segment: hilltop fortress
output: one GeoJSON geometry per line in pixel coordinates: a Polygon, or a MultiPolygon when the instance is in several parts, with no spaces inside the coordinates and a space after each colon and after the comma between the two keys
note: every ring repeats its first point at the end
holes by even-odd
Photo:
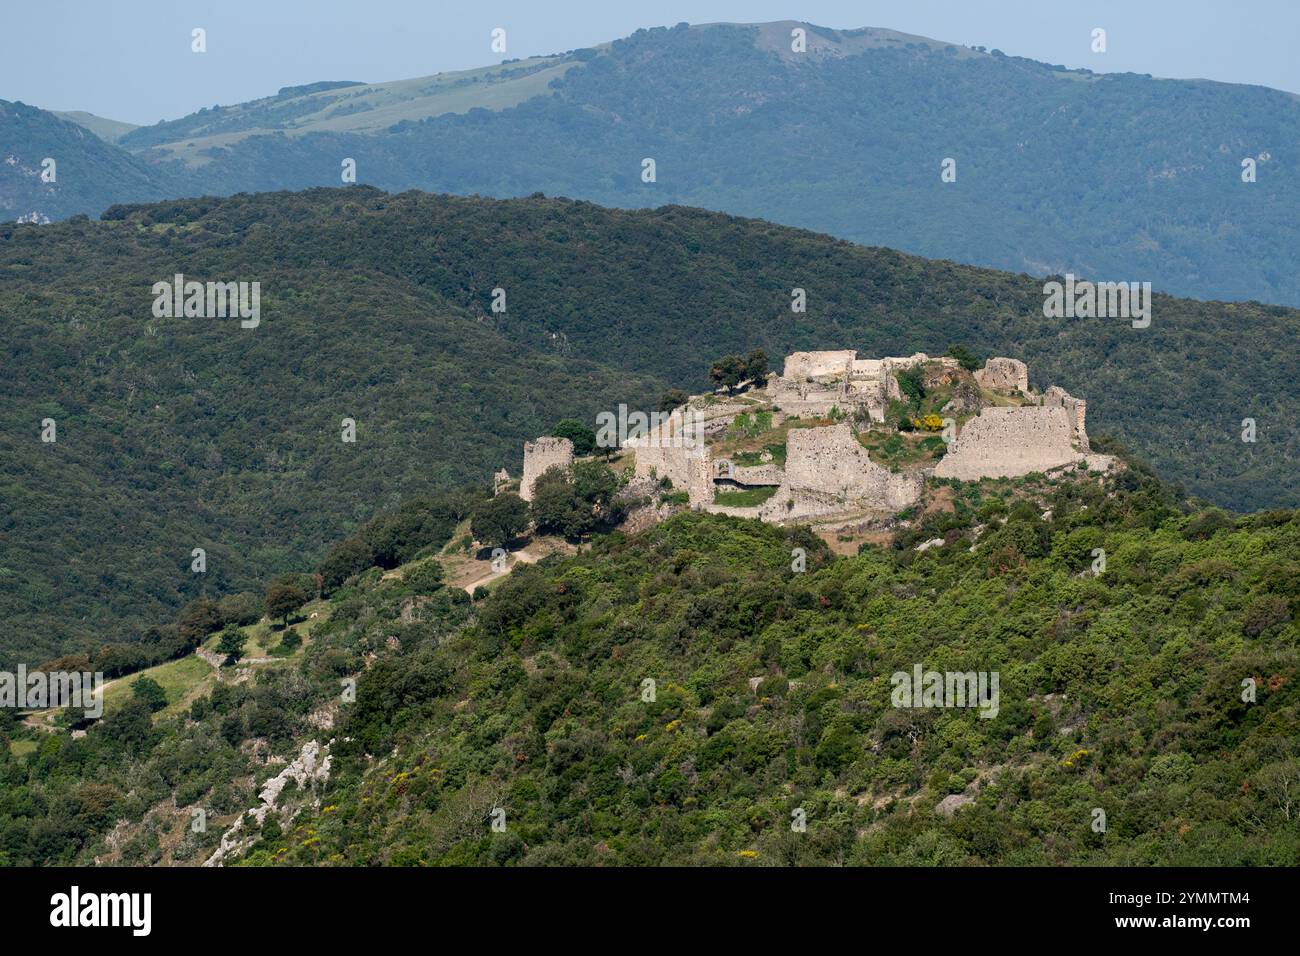
{"type": "MultiPolygon", "coordinates": [[[[1006,357],[991,358],[980,368],[971,370],[952,357],[909,356],[860,359],[854,350],[796,352],[786,357],[782,371],[740,393],[695,396],[644,433],[627,438],[622,447],[633,456],[635,477],[698,509],[780,523],[895,514],[920,501],[928,477],[970,481],[1076,468],[1102,472],[1114,466],[1112,457],[1092,453],[1085,428],[1086,403],[1055,386],[1039,394],[1031,388],[1025,363],[1006,357]]],[[[572,462],[572,444],[566,439],[544,437],[525,445],[521,495],[530,499],[533,481],[547,468],[572,462]]]]}

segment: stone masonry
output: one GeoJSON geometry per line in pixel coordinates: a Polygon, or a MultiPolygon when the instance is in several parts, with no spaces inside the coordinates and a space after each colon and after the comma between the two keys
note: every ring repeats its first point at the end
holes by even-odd
{"type": "Polygon", "coordinates": [[[1075,426],[1071,414],[1064,406],[995,407],[986,408],[964,426],[934,470],[935,477],[975,480],[981,478],[1016,477],[1035,471],[1046,471],[1083,458],[1074,442],[1075,426]]]}
{"type": "Polygon", "coordinates": [[[995,357],[987,360],[983,368],[974,372],[974,377],[979,386],[992,391],[1029,393],[1027,365],[1019,360],[1003,357],[995,357]]]}
{"type": "MultiPolygon", "coordinates": [[[[717,395],[694,400],[623,443],[634,454],[636,479],[654,487],[667,478],[675,491],[686,491],[691,507],[785,523],[869,511],[896,513],[920,501],[928,475],[965,481],[1018,476],[1083,462],[1092,470],[1104,471],[1115,463],[1109,456],[1091,454],[1085,424],[1087,403],[1054,386],[1041,395],[1030,389],[1026,364],[1010,357],[993,357],[972,376],[984,391],[1023,396],[1024,405],[989,405],[952,357],[907,356],[860,360],[854,350],[793,353],[785,358],[783,374],[771,376],[764,391],[756,389],[748,400],[721,400],[717,395]],[[784,468],[770,462],[742,467],[714,457],[711,438],[724,434],[735,416],[762,408],[753,398],[765,398],[778,423],[791,417],[822,418],[837,408],[860,424],[865,417],[891,428],[884,420],[889,401],[900,397],[897,373],[918,365],[927,365],[927,385],[958,383],[960,387],[948,406],[955,413],[979,409],[963,426],[934,467],[892,471],[872,461],[848,424],[788,428],[784,468]],[[777,486],[771,498],[756,507],[725,507],[714,503],[719,488],[777,486]]],[[[551,466],[569,467],[573,460],[573,444],[565,438],[543,437],[525,444],[520,496],[531,501],[537,478],[551,466]]]]}
{"type": "Polygon", "coordinates": [[[552,467],[570,468],[573,461],[573,445],[571,439],[544,435],[533,442],[525,442],[523,468],[519,495],[526,501],[532,501],[535,482],[545,471],[552,467]]]}
{"type": "Polygon", "coordinates": [[[921,474],[893,473],[871,461],[866,450],[857,440],[847,425],[839,424],[823,427],[792,429],[788,434],[784,480],[772,498],[762,506],[760,515],[764,520],[778,521],[857,509],[897,511],[919,500],[923,482],[921,474]]]}
{"type": "Polygon", "coordinates": [[[1047,389],[1043,396],[1043,405],[1064,407],[1070,416],[1073,427],[1073,440],[1080,450],[1087,452],[1090,448],[1085,426],[1086,412],[1086,401],[1075,398],[1058,386],[1052,386],[1047,389]]]}

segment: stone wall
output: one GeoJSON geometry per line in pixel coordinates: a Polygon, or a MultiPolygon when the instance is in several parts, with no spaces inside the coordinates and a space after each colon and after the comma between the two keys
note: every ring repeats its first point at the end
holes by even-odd
{"type": "Polygon", "coordinates": [[[779,486],[784,479],[783,471],[774,464],[764,464],[753,466],[734,466],[729,476],[720,475],[717,477],[729,477],[739,485],[750,486],[779,486]]]}
{"type": "Polygon", "coordinates": [[[843,424],[816,428],[790,429],[787,438],[787,454],[783,481],[777,492],[763,507],[764,520],[782,520],[863,508],[897,511],[919,500],[923,477],[914,473],[895,474],[871,461],[866,450],[856,439],[848,426],[843,424]]]}
{"type": "Polygon", "coordinates": [[[827,415],[835,406],[844,409],[849,403],[842,383],[810,383],[803,379],[796,380],[773,376],[769,381],[767,396],[772,405],[778,408],[787,416],[802,416],[819,417],[827,415]]]}
{"type": "Polygon", "coordinates": [[[987,360],[984,367],[974,373],[975,380],[982,387],[993,391],[1008,392],[1018,391],[1025,394],[1029,391],[1027,367],[1022,361],[1005,357],[994,357],[987,360]]]}
{"type": "Polygon", "coordinates": [[[710,503],[713,499],[712,463],[706,449],[650,445],[646,446],[635,446],[635,474],[637,478],[670,479],[674,491],[687,491],[692,506],[710,503]]]}
{"type": "Polygon", "coordinates": [[[705,443],[705,436],[714,424],[724,424],[742,410],[753,410],[751,405],[721,402],[710,405],[678,407],[667,420],[644,436],[628,439],[624,446],[633,450],[635,461],[635,476],[639,479],[652,478],[657,481],[668,477],[675,491],[686,491],[693,506],[712,502],[713,490],[710,453],[705,443]]]}
{"type": "Polygon", "coordinates": [[[1082,458],[1074,446],[1074,420],[1065,406],[996,407],[988,408],[966,423],[934,470],[935,476],[966,481],[989,477],[1016,477],[1036,471],[1046,471],[1082,458]]]}
{"type": "Polygon", "coordinates": [[[551,436],[542,436],[534,442],[525,442],[523,468],[519,495],[526,501],[531,501],[533,497],[533,488],[536,481],[545,471],[554,466],[569,468],[573,461],[573,445],[571,439],[551,436]]]}
{"type": "Polygon", "coordinates": [[[1086,401],[1069,395],[1065,390],[1057,386],[1052,386],[1043,394],[1043,406],[1056,406],[1065,408],[1070,416],[1074,429],[1074,441],[1079,450],[1086,452],[1090,450],[1086,429],[1086,401]]]}
{"type": "Polygon", "coordinates": [[[856,357],[856,350],[838,350],[832,351],[796,352],[785,357],[782,377],[792,380],[803,380],[809,377],[828,376],[844,376],[856,357]]]}
{"type": "Polygon", "coordinates": [[[896,375],[899,371],[929,362],[936,362],[945,367],[959,367],[956,359],[949,357],[942,357],[932,358],[925,353],[920,352],[907,357],[886,357],[881,360],[881,374],[883,381],[884,399],[885,403],[902,397],[897,381],[896,375]]]}

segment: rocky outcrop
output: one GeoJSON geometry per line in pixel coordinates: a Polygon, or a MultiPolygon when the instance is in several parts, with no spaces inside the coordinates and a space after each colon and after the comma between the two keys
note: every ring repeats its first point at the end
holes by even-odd
{"type": "Polygon", "coordinates": [[[327,747],[323,748],[315,739],[304,743],[298,756],[274,777],[267,780],[259,793],[261,804],[242,815],[224,832],[219,846],[202,866],[220,866],[227,857],[242,852],[253,843],[256,836],[242,832],[245,818],[251,816],[260,827],[268,813],[279,810],[277,805],[284,788],[292,781],[300,788],[305,788],[316,782],[325,782],[328,778],[331,762],[327,747]]]}

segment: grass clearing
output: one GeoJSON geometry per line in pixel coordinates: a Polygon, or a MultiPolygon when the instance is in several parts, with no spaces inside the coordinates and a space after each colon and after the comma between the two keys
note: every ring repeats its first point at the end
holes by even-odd
{"type": "Polygon", "coordinates": [[[163,663],[112,682],[104,691],[104,712],[109,714],[121,709],[133,696],[133,685],[141,679],[147,677],[157,682],[167,694],[167,707],[157,713],[157,717],[170,717],[187,708],[194,695],[215,677],[215,670],[208,662],[192,654],[185,657],[163,663]]]}
{"type": "Polygon", "coordinates": [[[718,492],[713,500],[715,504],[728,507],[755,507],[762,504],[771,498],[778,489],[773,485],[734,491],[718,492]]]}

